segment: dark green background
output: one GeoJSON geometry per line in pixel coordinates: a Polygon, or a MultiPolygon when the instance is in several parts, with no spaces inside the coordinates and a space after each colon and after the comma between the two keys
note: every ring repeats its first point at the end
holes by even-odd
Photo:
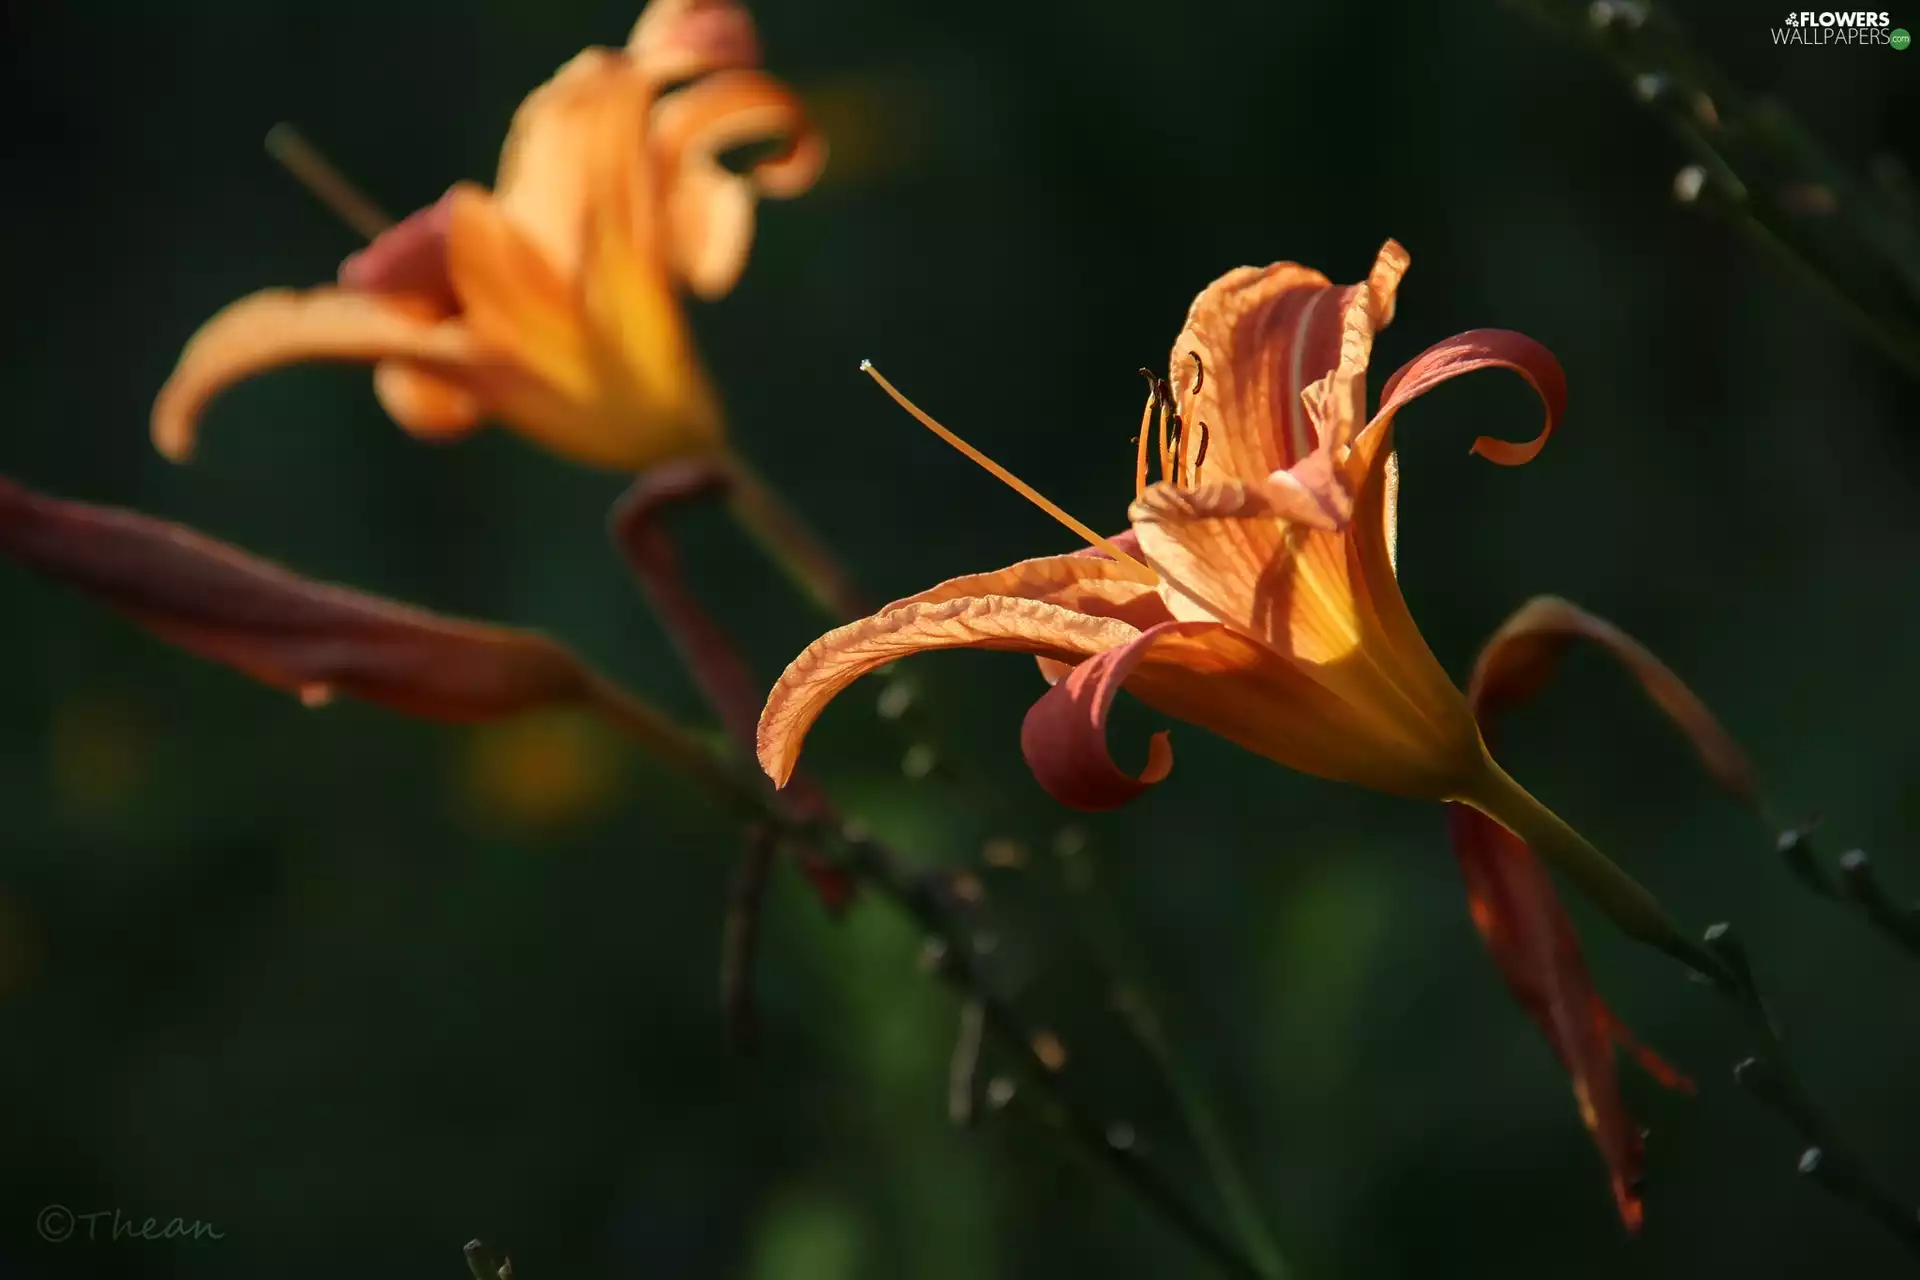
{"type": "MultiPolygon", "coordinates": [[[[1525,436],[1537,412],[1517,379],[1454,384],[1403,415],[1402,575],[1413,611],[1451,671],[1528,594],[1562,593],[1635,632],[1686,675],[1749,747],[1783,815],[1825,814],[1828,853],[1863,844],[1897,883],[1920,887],[1920,756],[1912,726],[1920,452],[1910,383],[1776,270],[1670,200],[1675,147],[1583,53],[1490,4],[813,1],[761,14],[772,64],[819,102],[838,160],[815,194],[770,208],[743,286],[695,319],[742,449],[789,490],[880,599],[1072,541],[919,429],[855,372],[869,356],[932,411],[1095,526],[1118,526],[1129,494],[1141,364],[1160,364],[1193,292],[1230,265],[1295,257],[1351,281],[1390,234],[1415,258],[1375,379],[1431,341],[1468,326],[1518,327],[1551,345],[1569,371],[1572,411],[1537,465],[1507,472],[1466,456],[1475,432],[1525,436]]],[[[738,835],[647,762],[617,754],[611,800],[562,825],[498,821],[466,781],[473,736],[344,705],[317,713],[169,650],[58,588],[0,569],[0,1275],[455,1277],[471,1234],[511,1250],[522,1275],[779,1278],[1200,1274],[1195,1257],[1130,1198],[1018,1124],[954,1132],[942,1114],[954,1002],[915,970],[916,934],[878,903],[833,926],[784,873],[768,904],[759,1060],[727,1053],[715,996],[719,922],[738,835]],[[41,1244],[33,1216],[50,1203],[212,1221],[227,1238],[195,1244],[41,1244]]],[[[0,54],[6,338],[0,471],[41,488],[174,516],[324,577],[554,632],[681,715],[700,705],[600,531],[619,482],[542,457],[504,433],[428,449],[384,422],[359,371],[300,369],[250,384],[216,406],[197,462],[170,468],[145,443],[146,408],[188,333],[221,303],[259,286],[323,280],[355,242],[260,152],[269,125],[292,118],[391,208],[424,204],[457,177],[484,178],[516,101],[580,45],[621,40],[634,12],[607,0],[337,0],[329,4],[10,2],[0,54]]],[[[1630,1104],[1652,1130],[1646,1235],[1626,1241],[1551,1052],[1507,996],[1471,931],[1437,811],[1302,778],[1185,729],[1174,779],[1125,813],[1088,823],[1097,888],[1163,989],[1172,1030],[1217,1098],[1300,1277],[1897,1274],[1905,1256],[1795,1175],[1793,1137],[1730,1085],[1748,1042],[1715,1000],[1576,906],[1597,978],[1638,1032],[1701,1080],[1697,1102],[1628,1079],[1630,1104]]],[[[1508,767],[1653,887],[1690,926],[1738,919],[1822,1096],[1893,1182],[1920,1197],[1917,975],[1887,944],[1787,880],[1760,825],[1703,782],[1683,746],[1605,662],[1585,654],[1506,737],[1508,767]]],[[[1043,858],[993,880],[1002,979],[1075,1050],[1067,1085],[1205,1194],[1152,1079],[1112,1035],[1043,858]]],[[[1780,91],[1851,160],[1911,143],[1920,52],[1772,47],[1770,7],[1687,4],[1704,49],[1753,86],[1780,91]]],[[[828,716],[809,759],[849,807],[928,859],[965,861],[987,830],[966,802],[898,778],[902,744],[860,686],[828,716]]],[[[950,740],[1022,814],[1018,833],[1039,843],[1062,821],[1020,767],[1015,728],[1038,683],[1016,657],[964,653],[921,661],[950,740]]],[[[825,626],[717,516],[686,524],[690,566],[767,677],[825,626]]]]}

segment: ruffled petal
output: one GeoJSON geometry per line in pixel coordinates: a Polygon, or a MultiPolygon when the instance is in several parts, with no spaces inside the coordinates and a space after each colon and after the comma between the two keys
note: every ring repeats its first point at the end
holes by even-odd
{"type": "Polygon", "coordinates": [[[1580,952],[1575,931],[1544,869],[1528,847],[1493,819],[1463,804],[1447,806],[1452,843],[1465,881],[1473,923],[1516,1000],[1538,1024],[1571,1079],[1580,1114],[1606,1164],[1619,1213],[1629,1232],[1639,1232],[1644,1212],[1638,1192],[1643,1148],[1639,1129],[1622,1102],[1614,1053],[1616,1041],[1631,1045],[1637,1057],[1661,1083],[1690,1092],[1693,1084],[1650,1052],[1634,1043],[1599,997],[1580,952]]]}
{"type": "Polygon", "coordinates": [[[1113,760],[1107,744],[1106,724],[1112,701],[1132,671],[1155,645],[1175,634],[1217,629],[1216,624],[1167,622],[1147,630],[1128,643],[1089,658],[1053,685],[1030,709],[1022,724],[1021,749],[1039,784],[1060,803],[1085,811],[1102,811],[1120,807],[1166,777],[1174,762],[1167,732],[1157,732],[1150,738],[1147,763],[1137,775],[1124,772],[1113,760]]]}
{"type": "MultiPolygon", "coordinates": [[[[1263,268],[1238,268],[1215,281],[1196,298],[1170,357],[1170,378],[1180,413],[1193,430],[1203,422],[1209,430],[1206,475],[1251,481],[1293,467],[1320,443],[1302,402],[1302,393],[1338,365],[1348,306],[1363,286],[1335,287],[1323,274],[1295,263],[1279,263],[1263,268]]],[[[1365,287],[1367,313],[1374,331],[1384,327],[1392,317],[1396,289],[1410,259],[1395,241],[1383,245],[1365,287]]]]}
{"type": "Polygon", "coordinates": [[[1046,603],[997,595],[902,605],[836,629],[813,643],[791,663],[773,687],[761,716],[757,737],[759,762],[776,784],[784,784],[792,771],[806,733],[829,702],[857,678],[905,656],[928,650],[966,647],[1018,651],[1073,662],[1128,642],[1140,632],[1119,619],[1094,617],[1046,603]]]}
{"type": "Polygon", "coordinates": [[[226,387],[269,369],[314,360],[374,363],[394,359],[417,362],[452,378],[483,363],[480,351],[461,324],[422,319],[406,298],[389,299],[332,288],[303,291],[268,289],[234,302],[215,315],[189,341],[176,368],[156,397],[151,419],[152,440],[162,454],[178,462],[192,453],[198,421],[207,404],[226,387]]]}
{"type": "Polygon", "coordinates": [[[1649,699],[1685,734],[1711,776],[1730,792],[1749,804],[1759,804],[1759,786],[1749,757],[1698,696],[1670,668],[1642,644],[1610,623],[1560,598],[1544,596],[1531,599],[1503,623],[1481,649],[1468,690],[1469,702],[1485,726],[1504,710],[1534,697],[1551,677],[1568,645],[1577,638],[1593,642],[1619,661],[1639,683],[1649,699]]]}
{"type": "Polygon", "coordinates": [[[757,71],[737,70],[715,73],[659,102],[653,117],[653,152],[667,185],[672,257],[682,278],[702,297],[713,298],[729,292],[743,267],[753,235],[753,213],[756,194],[790,198],[809,189],[825,165],[825,140],[808,120],[799,98],[780,81],[757,71]],[[778,141],[782,146],[756,162],[748,174],[734,174],[718,161],[723,152],[749,144],[778,141]]]}
{"type": "Polygon", "coordinates": [[[1143,629],[1171,619],[1154,581],[1133,564],[1073,553],[1025,560],[1002,569],[956,577],[920,593],[891,603],[882,612],[905,605],[939,603],[956,598],[984,596],[1010,596],[1040,601],[1094,616],[1118,618],[1143,629]]]}

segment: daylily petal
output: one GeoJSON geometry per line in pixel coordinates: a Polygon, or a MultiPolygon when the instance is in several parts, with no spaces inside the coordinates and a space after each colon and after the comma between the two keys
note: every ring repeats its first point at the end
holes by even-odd
{"type": "MultiPolygon", "coordinates": [[[[1006,595],[1038,600],[1095,616],[1119,618],[1143,630],[1172,619],[1150,572],[1145,573],[1135,564],[1115,561],[1096,549],[1088,548],[1065,555],[1038,557],[998,570],[952,578],[926,591],[894,602],[886,608],[973,596],[1006,595]]],[[[1072,667],[1041,655],[1035,659],[1040,673],[1049,685],[1056,684],[1072,667]]],[[[1139,556],[1136,537],[1130,530],[1109,540],[1128,554],[1139,556]]]]}
{"type": "Polygon", "coordinates": [[[1630,1233],[1639,1231],[1644,1212],[1638,1193],[1643,1148],[1640,1132],[1621,1099],[1614,1054],[1616,1040],[1632,1045],[1637,1057],[1662,1084],[1692,1092],[1691,1082],[1632,1041],[1599,997],[1579,950],[1575,932],[1544,868],[1525,844],[1489,817],[1463,804],[1447,806],[1452,843],[1466,883],[1473,921],[1515,999],[1539,1025],[1571,1079],[1581,1116],[1607,1166],[1618,1210],[1630,1233]]]}
{"type": "Polygon", "coordinates": [[[1348,290],[1341,320],[1340,348],[1335,366],[1302,392],[1302,403],[1322,449],[1294,464],[1295,471],[1321,456],[1329,454],[1338,457],[1367,420],[1367,395],[1366,376],[1376,330],[1375,321],[1379,311],[1373,300],[1371,286],[1364,285],[1348,290]]]}
{"type": "Polygon", "coordinates": [[[1073,553],[1028,559],[1002,569],[952,578],[923,592],[891,603],[882,612],[906,605],[938,603],[963,597],[1012,596],[1049,603],[1094,616],[1119,618],[1142,629],[1171,619],[1154,582],[1145,580],[1139,568],[1127,563],[1073,553]]]}
{"type": "Polygon", "coordinates": [[[653,118],[654,155],[668,185],[672,248],[678,271],[697,295],[711,299],[729,292],[743,267],[753,234],[753,210],[756,193],[785,198],[803,193],[817,178],[825,162],[825,143],[807,119],[799,98],[781,82],[755,70],[720,71],[670,96],[656,106],[653,118]],[[717,160],[721,153],[745,144],[784,139],[782,149],[756,162],[749,176],[732,173],[717,160]]]}
{"type": "Polygon", "coordinates": [[[1426,797],[1449,794],[1447,771],[1456,761],[1408,733],[1406,715],[1386,716],[1356,704],[1336,687],[1350,678],[1337,664],[1333,670],[1310,669],[1280,656],[1259,641],[1221,623],[1187,623],[1178,628],[1163,628],[1126,677],[1126,689],[1154,710],[1195,725],[1296,771],[1399,795],[1426,797]]]}
{"type": "Polygon", "coordinates": [[[345,259],[338,270],[338,282],[343,289],[363,293],[407,295],[432,305],[440,318],[456,314],[460,308],[448,270],[447,241],[452,201],[450,192],[435,203],[412,214],[380,234],[368,246],[345,259]]]}
{"type": "MultiPolygon", "coordinates": [[[[1251,481],[1294,466],[1320,443],[1302,403],[1302,393],[1338,365],[1348,304],[1361,287],[1336,288],[1323,274],[1295,263],[1280,263],[1264,268],[1239,268],[1219,278],[1196,298],[1170,357],[1170,380],[1184,421],[1208,426],[1207,475],[1251,481]]],[[[1410,259],[1397,243],[1389,240],[1381,249],[1365,287],[1372,329],[1384,328],[1392,316],[1396,289],[1410,259]]]]}
{"type": "Polygon", "coordinates": [[[746,10],[731,0],[654,0],[644,9],[629,37],[626,50],[648,77],[661,85],[688,79],[724,68],[754,66],[760,62],[760,49],[753,21],[746,10]]]}
{"type": "Polygon", "coordinates": [[[628,97],[600,119],[600,153],[590,209],[580,297],[598,377],[607,394],[605,434],[616,439],[624,429],[631,442],[623,463],[639,469],[663,457],[712,452],[721,430],[719,406],[698,361],[670,275],[659,204],[649,173],[623,160],[646,126],[645,100],[628,97]]]}
{"type": "MultiPolygon", "coordinates": [[[[1576,934],[1533,850],[1495,821],[1461,804],[1449,808],[1449,821],[1476,924],[1516,999],[1538,1022],[1573,1080],[1583,1119],[1607,1163],[1620,1213],[1629,1230],[1638,1231],[1643,1211],[1635,1189],[1641,1158],[1640,1134],[1620,1099],[1612,1052],[1617,1043],[1662,1085],[1691,1092],[1693,1083],[1637,1042],[1597,995],[1579,952],[1576,934]]],[[[1562,600],[1544,596],[1528,602],[1497,630],[1480,652],[1468,693],[1469,705],[1490,738],[1494,719],[1504,710],[1535,695],[1551,675],[1570,641],[1590,639],[1619,659],[1640,682],[1650,698],[1685,730],[1711,773],[1731,790],[1751,800],[1757,792],[1746,756],[1693,693],[1648,650],[1610,624],[1562,600]]]]}
{"type": "Polygon", "coordinates": [[[1361,624],[1344,554],[1316,554],[1339,551],[1338,539],[1318,545],[1308,536],[1313,530],[1337,530],[1331,495],[1313,493],[1287,472],[1257,483],[1225,482],[1188,490],[1157,484],[1137,499],[1129,511],[1144,556],[1160,577],[1162,591],[1175,618],[1217,620],[1243,630],[1283,654],[1312,662],[1329,662],[1351,652],[1361,641],[1361,624]]]}
{"type": "Polygon", "coordinates": [[[1759,788],[1749,757],[1695,693],[1670,668],[1643,645],[1608,622],[1560,598],[1542,596],[1530,600],[1504,622],[1481,650],[1468,691],[1469,702],[1484,723],[1506,708],[1532,698],[1550,678],[1570,642],[1577,638],[1594,642],[1623,664],[1639,683],[1650,700],[1686,735],[1710,774],[1729,791],[1750,804],[1758,804],[1759,788]]]}
{"type": "Polygon", "coordinates": [[[1166,622],[1151,628],[1129,642],[1089,658],[1058,682],[1030,708],[1022,724],[1021,749],[1039,784],[1060,803],[1085,811],[1104,811],[1122,806],[1168,775],[1174,761],[1167,732],[1157,732],[1150,738],[1147,764],[1136,776],[1122,771],[1114,762],[1107,746],[1106,723],[1112,701],[1132,671],[1154,646],[1173,633],[1211,629],[1218,624],[1166,622]]]}
{"type": "MultiPolygon", "coordinates": [[[[1461,795],[1461,786],[1483,766],[1485,757],[1463,699],[1420,638],[1394,581],[1383,538],[1386,467],[1371,465],[1370,441],[1355,447],[1363,489],[1351,499],[1349,523],[1336,526],[1326,498],[1274,483],[1206,486],[1198,491],[1152,489],[1132,508],[1143,553],[1162,578],[1162,592],[1176,619],[1216,618],[1259,648],[1269,664],[1315,692],[1310,704],[1297,689],[1286,694],[1305,709],[1292,713],[1299,732],[1277,726],[1241,743],[1291,767],[1400,794],[1445,799],[1461,795]]],[[[1167,707],[1171,712],[1223,733],[1212,720],[1167,707]]]]}
{"type": "Polygon", "coordinates": [[[1366,428],[1366,433],[1384,432],[1396,412],[1407,403],[1453,377],[1487,368],[1505,368],[1520,374],[1541,397],[1547,414],[1539,435],[1523,444],[1482,436],[1475,441],[1471,451],[1498,464],[1512,466],[1528,463],[1539,454],[1565,410],[1567,397],[1565,375],[1552,352],[1529,336],[1508,330],[1484,329],[1460,333],[1425,350],[1395,372],[1383,389],[1380,408],[1366,428]]]}
{"type": "Polygon", "coordinates": [[[644,140],[644,114],[653,94],[653,83],[622,52],[601,48],[589,48],[574,56],[517,108],[503,146],[493,192],[502,212],[557,278],[573,278],[580,270],[589,209],[599,169],[608,163],[604,123],[610,114],[632,118],[617,163],[637,172],[644,184],[648,162],[644,140]]]}
{"type": "Polygon", "coordinates": [[[0,479],[0,553],[100,600],[166,641],[315,703],[343,693],[425,719],[484,722],[539,707],[588,701],[595,696],[598,678],[558,644],[535,633],[447,618],[395,602],[313,581],[184,527],[133,512],[53,499],[0,479]]]}
{"type": "Polygon", "coordinates": [[[1019,651],[1070,662],[1124,644],[1140,632],[1118,619],[1093,617],[1050,604],[1000,595],[901,605],[834,630],[813,643],[791,663],[770,692],[758,729],[758,759],[775,783],[783,785],[791,773],[807,731],[833,697],[859,677],[910,654],[935,649],[967,647],[1019,651]]]}
{"type": "Polygon", "coordinates": [[[304,361],[327,360],[370,363],[390,359],[411,360],[450,374],[481,364],[482,355],[461,325],[422,320],[406,298],[388,299],[329,287],[304,291],[273,289],[256,293],[229,305],[207,322],[188,343],[175,370],[157,396],[151,418],[152,439],[162,454],[178,462],[192,453],[199,416],[214,397],[230,385],[267,370],[304,361]]]}
{"type": "Polygon", "coordinates": [[[377,399],[390,417],[415,436],[424,439],[448,439],[464,435],[479,425],[482,414],[482,402],[472,387],[409,362],[386,360],[374,367],[374,388],[377,399]]]}

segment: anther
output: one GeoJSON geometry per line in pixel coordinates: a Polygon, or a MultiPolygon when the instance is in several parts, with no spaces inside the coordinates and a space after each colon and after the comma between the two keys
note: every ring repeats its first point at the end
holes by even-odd
{"type": "Polygon", "coordinates": [[[1196,373],[1193,391],[1197,395],[1204,386],[1205,376],[1204,365],[1198,353],[1190,350],[1189,355],[1194,364],[1196,373]]]}
{"type": "Polygon", "coordinates": [[[1194,463],[1196,477],[1200,467],[1204,465],[1206,458],[1209,439],[1209,432],[1206,424],[1202,421],[1198,424],[1199,436],[1199,442],[1194,463]]]}

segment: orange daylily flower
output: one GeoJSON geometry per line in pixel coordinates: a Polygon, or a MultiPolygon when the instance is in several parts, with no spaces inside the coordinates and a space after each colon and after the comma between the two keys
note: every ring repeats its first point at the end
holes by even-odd
{"type": "Polygon", "coordinates": [[[1199,294],[1171,354],[1169,380],[1156,380],[1142,423],[1130,530],[1105,539],[979,454],[873,374],[912,414],[1094,544],[1090,549],[952,579],[821,637],[793,661],[771,691],[758,726],[758,759],[776,783],[790,777],[807,731],[829,702],[860,676],[917,651],[966,647],[1033,653],[1054,686],[1026,715],[1022,749],[1039,782],[1062,803],[1089,810],[1117,807],[1168,775],[1173,760],[1165,733],[1155,735],[1140,773],[1122,772],[1106,749],[1107,711],[1123,686],[1150,706],[1300,771],[1408,797],[1460,802],[1490,815],[1555,862],[1627,932],[1709,973],[1713,962],[1675,928],[1652,896],[1510,778],[1489,756],[1467,703],[1422,639],[1399,590],[1394,563],[1397,473],[1391,438],[1396,414],[1419,395],[1460,374],[1494,367],[1517,371],[1541,397],[1547,414],[1540,434],[1524,445],[1480,437],[1473,451],[1504,466],[1536,457],[1565,408],[1565,377],[1550,351],[1526,336],[1505,330],[1470,330],[1426,349],[1387,380],[1378,409],[1366,414],[1366,376],[1374,335],[1389,322],[1409,256],[1389,240],[1363,283],[1342,287],[1294,262],[1231,271],[1199,294]],[[1147,484],[1150,428],[1157,423],[1159,483],[1147,484]]]}
{"type": "Polygon", "coordinates": [[[694,352],[679,300],[683,288],[710,299],[728,292],[745,263],[757,195],[793,196],[810,186],[824,161],[824,146],[791,90],[762,71],[751,17],[732,0],[656,0],[640,17],[625,48],[584,50],[522,104],[511,125],[493,190],[462,182],[342,264],[338,286],[258,292],[227,307],[195,334],[153,407],[152,434],[160,451],[178,460],[190,453],[201,413],[218,391],[266,369],[314,359],[372,363],[377,396],[394,421],[416,436],[446,439],[492,418],[560,454],[591,465],[636,470],[665,457],[717,452],[722,432],[718,404],[694,352]],[[722,151],[765,140],[784,140],[784,147],[739,175],[719,164],[722,151]]]}
{"type": "Polygon", "coordinates": [[[1388,379],[1373,415],[1366,414],[1366,375],[1374,335],[1389,322],[1408,255],[1389,240],[1365,282],[1343,288],[1293,262],[1231,271],[1199,294],[1172,352],[1169,380],[1151,379],[1128,532],[1104,539],[982,456],[874,376],[920,420],[1077,531],[1093,547],[951,580],[823,636],[796,658],[772,690],[759,723],[759,760],[776,783],[788,779],[809,727],[835,695],[861,675],[916,651],[963,646],[1033,653],[1053,686],[1026,715],[1021,747],[1039,782],[1060,801],[1086,810],[1117,807],[1168,775],[1173,760],[1165,733],[1155,735],[1140,773],[1124,773],[1107,752],[1106,718],[1118,690],[1297,770],[1404,796],[1445,801],[1476,924],[1516,996],[1539,1022],[1574,1080],[1583,1116],[1607,1160],[1623,1221],[1637,1229],[1640,1140],[1620,1101],[1612,1047],[1626,1043],[1654,1075],[1677,1088],[1691,1086],[1632,1040],[1594,992],[1566,914],[1534,852],[1550,857],[1630,933],[1699,966],[1703,962],[1646,892],[1510,778],[1489,755],[1479,721],[1537,686],[1571,636],[1594,638],[1625,660],[1657,702],[1691,733],[1711,767],[1732,786],[1747,777],[1742,756],[1669,670],[1598,620],[1531,605],[1490,643],[1467,696],[1450,681],[1418,631],[1396,582],[1394,417],[1408,402],[1453,376],[1489,367],[1515,370],[1539,393],[1547,414],[1539,436],[1522,445],[1481,437],[1473,451],[1503,466],[1525,463],[1538,454],[1565,409],[1565,381],[1556,359],[1536,341],[1508,330],[1471,330],[1428,348],[1388,379]],[[1149,427],[1157,424],[1160,482],[1148,485],[1149,427]]]}
{"type": "Polygon", "coordinates": [[[1043,658],[1056,685],[1027,715],[1022,747],[1040,782],[1067,805],[1093,810],[1121,804],[1167,774],[1172,758],[1164,735],[1155,736],[1145,770],[1131,777],[1114,765],[1104,743],[1108,706],[1123,685],[1151,706],[1299,770],[1409,797],[1488,800],[1494,770],[1464,700],[1421,639],[1395,582],[1393,420],[1400,407],[1444,380],[1481,367],[1519,371],[1546,402],[1546,428],[1525,446],[1481,439],[1475,451],[1506,465],[1535,455],[1563,410],[1564,379],[1550,352],[1524,335],[1492,329],[1462,334],[1425,351],[1389,380],[1378,412],[1365,415],[1365,375],[1374,334],[1389,321],[1408,255],[1388,241],[1365,283],[1339,288],[1318,272],[1293,263],[1232,271],[1201,292],[1172,351],[1170,377],[1149,396],[1129,533],[1095,541],[1097,551],[1051,556],[949,581],[823,637],[796,659],[772,691],[760,725],[760,760],[776,781],[789,775],[807,729],[829,700],[856,677],[917,650],[965,646],[1021,650],[1043,658]],[[1147,484],[1149,429],[1157,422],[1161,482],[1147,484]]]}

